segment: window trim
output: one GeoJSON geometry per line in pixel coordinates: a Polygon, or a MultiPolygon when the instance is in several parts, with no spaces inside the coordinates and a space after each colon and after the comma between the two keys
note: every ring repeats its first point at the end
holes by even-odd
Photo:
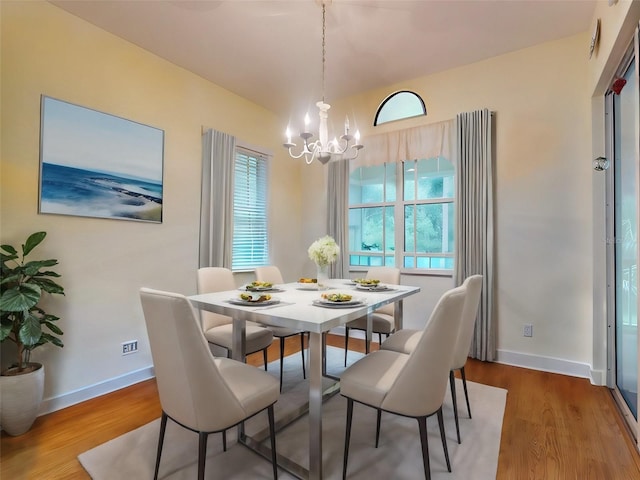
{"type": "MultiPolygon", "coordinates": [[[[405,248],[404,237],[405,227],[404,212],[407,205],[439,204],[450,203],[454,209],[454,227],[455,229],[456,204],[457,200],[454,180],[454,188],[453,197],[405,200],[404,191],[404,163],[415,161],[413,158],[397,162],[385,162],[385,166],[391,164],[395,165],[396,199],[392,202],[384,201],[385,195],[382,201],[367,203],[349,204],[348,209],[378,208],[393,207],[394,211],[394,226],[402,225],[402,228],[394,228],[394,240],[396,247],[393,253],[395,266],[400,269],[402,275],[428,276],[453,277],[455,271],[455,261],[456,257],[455,246],[452,252],[439,254],[438,257],[445,258],[453,258],[454,266],[450,269],[439,269],[409,268],[404,266],[405,248]]],[[[382,266],[386,255],[384,250],[374,253],[358,250],[356,251],[348,251],[348,256],[355,255],[367,255],[382,258],[382,266]]],[[[353,265],[349,262],[348,267],[350,272],[366,272],[371,266],[353,265]]],[[[454,162],[450,159],[446,159],[454,167],[454,177],[457,173],[454,162]]],[[[383,190],[386,194],[386,167],[385,169],[385,178],[383,182],[383,190]]],[[[433,254],[412,254],[416,257],[421,256],[433,256],[433,254]]]]}
{"type": "Polygon", "coordinates": [[[380,125],[393,122],[427,115],[425,103],[421,96],[414,92],[409,90],[399,90],[388,95],[380,104],[376,111],[373,124],[374,127],[380,125]],[[412,95],[419,100],[420,104],[422,108],[422,113],[414,115],[397,118],[379,123],[379,117],[382,111],[389,101],[403,93],[407,93],[412,95]]]}

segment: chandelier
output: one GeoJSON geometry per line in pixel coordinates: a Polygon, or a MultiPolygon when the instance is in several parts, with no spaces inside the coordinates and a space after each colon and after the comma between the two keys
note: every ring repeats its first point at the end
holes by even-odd
{"type": "Polygon", "coordinates": [[[302,150],[297,154],[292,151],[297,145],[293,143],[289,126],[286,131],[287,142],[282,145],[288,149],[289,155],[295,159],[303,157],[308,165],[316,158],[323,164],[327,164],[333,157],[340,157],[340,159],[349,160],[355,159],[363,145],[359,143],[360,139],[359,131],[356,131],[355,135],[351,135],[348,117],[345,118],[344,133],[338,140],[335,136],[333,140],[329,140],[327,126],[328,112],[330,105],[325,102],[324,94],[325,88],[325,75],[326,51],[325,47],[326,29],[326,0],[322,0],[322,100],[316,103],[319,110],[319,123],[318,140],[310,141],[313,136],[309,131],[310,117],[306,114],[304,120],[304,129],[299,135],[302,141],[302,150]],[[353,139],[354,143],[350,144],[353,139]]]}

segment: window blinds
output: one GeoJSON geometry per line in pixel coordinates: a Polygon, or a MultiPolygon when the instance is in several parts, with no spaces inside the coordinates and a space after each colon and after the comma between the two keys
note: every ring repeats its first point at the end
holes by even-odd
{"type": "Polygon", "coordinates": [[[236,271],[253,269],[254,267],[269,265],[267,219],[267,156],[237,146],[236,151],[234,181],[234,200],[233,253],[232,270],[236,271]]]}

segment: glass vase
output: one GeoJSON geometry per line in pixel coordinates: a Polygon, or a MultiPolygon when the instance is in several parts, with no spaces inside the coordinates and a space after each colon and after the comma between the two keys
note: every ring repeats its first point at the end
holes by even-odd
{"type": "Polygon", "coordinates": [[[317,265],[317,284],[319,289],[328,287],[327,283],[329,279],[329,265],[317,265]]]}

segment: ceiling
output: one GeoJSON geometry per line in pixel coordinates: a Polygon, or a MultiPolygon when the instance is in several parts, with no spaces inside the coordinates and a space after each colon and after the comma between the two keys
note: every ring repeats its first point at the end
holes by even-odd
{"type": "MultiPolygon", "coordinates": [[[[50,0],[54,4],[73,14],[239,95],[282,115],[305,110],[322,97],[322,0],[176,0],[172,1],[94,0],[50,0]]],[[[327,3],[325,97],[327,102],[363,91],[412,79],[589,30],[596,2],[592,0],[334,0],[327,3]]]]}

